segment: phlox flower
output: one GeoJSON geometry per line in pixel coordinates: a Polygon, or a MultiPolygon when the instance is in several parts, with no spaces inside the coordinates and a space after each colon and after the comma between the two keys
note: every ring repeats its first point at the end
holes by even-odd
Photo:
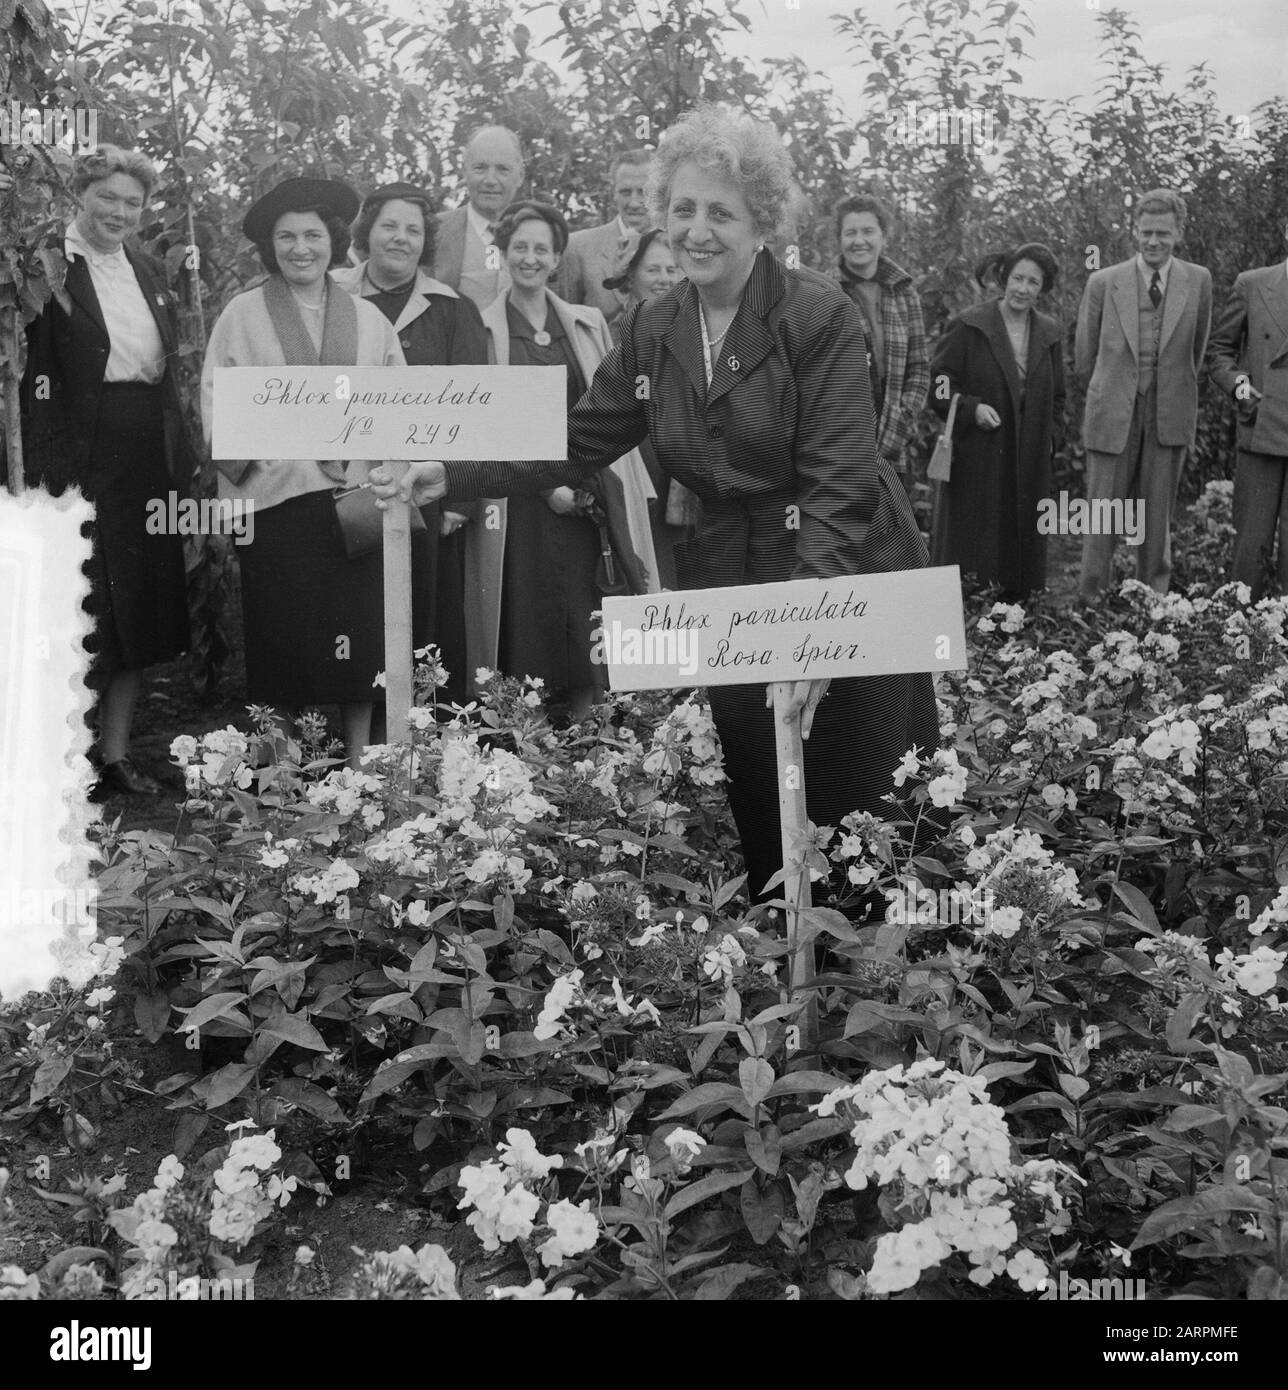
{"type": "Polygon", "coordinates": [[[544,1179],[552,1170],[563,1167],[563,1156],[546,1157],[540,1154],[530,1131],[515,1127],[507,1130],[505,1143],[498,1146],[498,1153],[503,1167],[509,1171],[511,1181],[537,1180],[544,1179]]]}
{"type": "Polygon", "coordinates": [[[695,1131],[683,1128],[675,1128],[667,1134],[665,1141],[669,1154],[679,1173],[687,1172],[708,1142],[695,1131]]]}
{"type": "Polygon", "coordinates": [[[544,1279],[535,1279],[525,1286],[491,1286],[488,1290],[489,1295],[493,1300],[530,1301],[570,1301],[580,1299],[580,1295],[571,1288],[566,1286],[547,1291],[544,1279]]]}
{"type": "Polygon", "coordinates": [[[538,1248],[543,1264],[548,1268],[558,1267],[567,1258],[593,1249],[599,1237],[600,1230],[597,1218],[591,1213],[589,1199],[577,1205],[566,1199],[548,1206],[545,1220],[552,1234],[538,1248]]]}

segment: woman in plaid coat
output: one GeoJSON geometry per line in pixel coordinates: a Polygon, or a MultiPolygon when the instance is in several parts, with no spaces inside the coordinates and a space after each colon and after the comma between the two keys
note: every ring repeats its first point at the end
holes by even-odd
{"type": "MultiPolygon", "coordinates": [[[[679,583],[694,588],[862,574],[922,567],[928,558],[902,485],[890,466],[878,458],[860,312],[827,278],[809,270],[789,270],[763,247],[785,209],[791,186],[790,162],[774,129],[723,108],[706,106],[670,126],[659,146],[653,187],[655,220],[664,222],[684,280],[665,295],[627,311],[619,344],[597,370],[590,388],[569,415],[567,464],[462,462],[411,464],[402,495],[456,499],[572,484],[608,464],[648,436],[663,470],[698,496],[702,514],[694,536],[675,550],[679,583]]],[[[808,813],[815,823],[835,826],[851,810],[888,816],[893,771],[907,749],[938,747],[938,719],[930,675],[914,674],[797,682],[792,703],[802,711],[808,813]]],[[[732,685],[709,690],[752,894],[782,865],[772,717],[762,685],[732,685]]]]}
{"type": "Polygon", "coordinates": [[[928,347],[920,301],[910,275],[883,253],[893,219],[890,208],[876,196],[860,195],[841,200],[834,210],[840,252],[835,277],[843,290],[861,310],[868,342],[870,375],[877,423],[877,454],[894,468],[903,472],[905,449],[925,405],[930,377],[928,347]]]}

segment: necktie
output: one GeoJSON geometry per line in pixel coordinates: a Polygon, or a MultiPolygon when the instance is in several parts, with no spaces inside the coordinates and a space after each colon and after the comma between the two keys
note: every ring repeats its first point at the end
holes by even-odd
{"type": "Polygon", "coordinates": [[[1149,296],[1153,307],[1157,310],[1162,298],[1162,293],[1160,285],[1160,277],[1159,273],[1156,269],[1153,273],[1149,289],[1149,296]]]}

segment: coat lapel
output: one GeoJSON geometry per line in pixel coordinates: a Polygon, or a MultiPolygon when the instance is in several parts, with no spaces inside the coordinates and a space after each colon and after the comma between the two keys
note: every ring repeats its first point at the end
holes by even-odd
{"type": "Polygon", "coordinates": [[[707,391],[705,371],[702,358],[701,335],[697,316],[700,311],[696,291],[691,282],[685,280],[677,310],[662,336],[664,346],[681,366],[692,385],[700,402],[705,400],[707,391]]]}
{"type": "Polygon", "coordinates": [[[83,255],[78,254],[69,258],[64,287],[68,295],[91,319],[104,338],[109,336],[87,261],[83,255]]]}
{"type": "MultiPolygon", "coordinates": [[[[785,293],[785,280],[770,252],[761,252],[757,257],[738,312],[716,358],[711,386],[707,394],[708,405],[724,396],[760,364],[773,348],[773,337],[766,322],[769,312],[785,293]]],[[[702,354],[699,331],[699,360],[702,354]]]]}
{"type": "Polygon", "coordinates": [[[1282,358],[1288,350],[1288,275],[1282,262],[1272,268],[1269,274],[1260,284],[1259,291],[1268,313],[1281,335],[1280,343],[1276,351],[1270,354],[1268,360],[1272,362],[1282,358]]]}
{"type": "Polygon", "coordinates": [[[1139,361],[1139,310],[1136,281],[1137,277],[1136,263],[1134,258],[1119,267],[1114,279],[1112,298],[1119,317],[1124,336],[1134,357],[1139,361]]]}
{"type": "Polygon", "coordinates": [[[1042,357],[1060,337],[1059,324],[1050,316],[1035,311],[1032,320],[1029,347],[1026,365],[1026,379],[1032,381],[1039,368],[1042,357]]]}
{"type": "MultiPolygon", "coordinates": [[[[1011,348],[1010,340],[1001,316],[1000,302],[995,300],[985,307],[985,312],[981,318],[981,325],[992,352],[1004,377],[1011,396],[1013,409],[1018,413],[1022,387],[1011,348]]],[[[1028,362],[1032,361],[1033,341],[1038,331],[1035,317],[1030,326],[1030,337],[1028,362]]]]}
{"type": "Polygon", "coordinates": [[[1159,352],[1160,358],[1164,346],[1179,323],[1188,300],[1190,289],[1189,267],[1174,256],[1169,274],[1167,289],[1163,304],[1163,317],[1159,339],[1159,352]]]}

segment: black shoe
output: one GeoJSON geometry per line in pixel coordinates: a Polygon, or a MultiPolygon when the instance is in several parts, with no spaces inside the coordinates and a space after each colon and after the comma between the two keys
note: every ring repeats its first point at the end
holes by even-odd
{"type": "Polygon", "coordinates": [[[163,790],[161,784],[153,777],[138,770],[128,756],[119,760],[104,765],[101,771],[97,790],[103,793],[117,792],[132,795],[159,795],[163,790]]]}

